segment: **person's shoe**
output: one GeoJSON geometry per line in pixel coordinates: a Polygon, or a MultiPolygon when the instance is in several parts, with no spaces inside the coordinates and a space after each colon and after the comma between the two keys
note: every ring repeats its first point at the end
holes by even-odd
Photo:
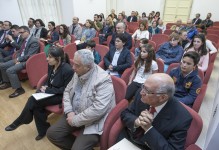
{"type": "Polygon", "coordinates": [[[20,125],[16,125],[12,123],[13,124],[11,124],[5,128],[5,131],[12,131],[19,127],[21,124],[20,125]]]}
{"type": "Polygon", "coordinates": [[[36,141],[40,140],[46,136],[44,135],[38,135],[35,139],[36,141]]]}
{"type": "Polygon", "coordinates": [[[3,83],[2,85],[1,83],[0,90],[3,90],[11,87],[11,84],[9,83],[3,83]]]}
{"type": "Polygon", "coordinates": [[[15,92],[9,95],[9,98],[13,98],[25,93],[25,91],[22,87],[17,89],[16,88],[15,92]]]}

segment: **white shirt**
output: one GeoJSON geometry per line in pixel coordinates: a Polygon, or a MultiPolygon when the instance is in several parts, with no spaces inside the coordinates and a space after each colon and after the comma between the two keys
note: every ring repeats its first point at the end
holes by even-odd
{"type": "MultiPolygon", "coordinates": [[[[117,63],[122,50],[116,50],[115,55],[114,53],[113,59],[111,65],[113,66],[117,66],[117,63]]],[[[108,71],[110,75],[118,75],[120,74],[116,71],[114,71],[106,70],[108,71]]]]}
{"type": "Polygon", "coordinates": [[[132,36],[132,38],[136,38],[135,37],[138,39],[140,39],[144,38],[149,39],[149,34],[148,30],[141,31],[140,29],[137,29],[132,36]]]}
{"type": "Polygon", "coordinates": [[[159,26],[161,25],[156,26],[163,31],[162,32],[163,34],[166,29],[166,26],[165,25],[159,26]]]}
{"type": "Polygon", "coordinates": [[[210,40],[206,39],[206,47],[208,50],[210,54],[216,53],[217,51],[217,50],[210,40]]]}
{"type": "Polygon", "coordinates": [[[152,60],[151,68],[149,72],[144,73],[145,65],[143,65],[139,68],[133,81],[139,83],[144,83],[148,77],[152,74],[152,71],[158,70],[158,66],[156,62],[157,61],[152,60]]]}

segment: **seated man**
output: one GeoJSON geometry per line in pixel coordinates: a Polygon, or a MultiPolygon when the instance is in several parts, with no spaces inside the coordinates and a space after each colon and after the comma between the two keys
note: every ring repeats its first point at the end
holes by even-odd
{"type": "Polygon", "coordinates": [[[101,32],[103,28],[103,24],[98,20],[98,14],[94,14],[94,27],[97,32],[101,32]]]}
{"type": "Polygon", "coordinates": [[[7,41],[6,36],[8,35],[12,35],[10,28],[11,28],[12,24],[10,21],[4,21],[3,23],[3,27],[1,31],[0,32],[0,48],[4,49],[7,45],[8,44],[7,41]]]}
{"type": "Polygon", "coordinates": [[[171,30],[178,31],[183,27],[182,22],[181,18],[180,20],[179,18],[176,22],[176,24],[172,25],[170,29],[171,30]]]}
{"type": "Polygon", "coordinates": [[[11,60],[12,58],[13,53],[17,50],[19,50],[23,42],[23,40],[19,32],[19,26],[17,25],[13,25],[11,28],[12,35],[13,36],[9,35],[6,36],[7,46],[9,46],[9,48],[5,50],[0,48],[0,62],[5,62],[11,60]]]}
{"type": "Polygon", "coordinates": [[[190,40],[192,40],[195,35],[198,34],[198,31],[196,27],[195,28],[195,24],[194,26],[191,19],[190,18],[187,22],[186,26],[182,27],[179,31],[182,30],[186,30],[187,32],[187,38],[190,40]]]}
{"type": "Polygon", "coordinates": [[[82,28],[79,23],[79,18],[77,17],[73,17],[72,23],[73,24],[69,26],[69,33],[72,35],[74,35],[76,40],[80,40],[82,36],[82,28]]]}
{"type": "Polygon", "coordinates": [[[208,13],[205,20],[202,20],[201,26],[204,26],[201,28],[207,28],[211,26],[213,26],[213,21],[211,20],[212,14],[210,13],[208,13]]]}
{"type": "Polygon", "coordinates": [[[108,113],[110,112],[115,105],[115,95],[111,78],[107,73],[94,63],[94,58],[92,52],[89,50],[84,49],[76,52],[74,56],[74,61],[73,68],[75,73],[72,79],[67,86],[64,92],[64,114],[58,122],[52,126],[47,130],[47,136],[50,141],[55,145],[62,149],[86,150],[91,149],[98,143],[103,130],[104,123],[108,113]],[[76,137],[72,135],[72,132],[76,131],[79,130],[80,134],[76,137]]]}
{"type": "Polygon", "coordinates": [[[198,74],[198,69],[197,65],[199,61],[200,57],[198,53],[194,51],[190,51],[190,52],[185,53],[182,59],[181,64],[178,68],[171,70],[170,74],[169,74],[173,79],[175,86],[175,92],[174,96],[180,101],[190,107],[192,107],[193,104],[200,91],[200,90],[202,83],[202,82],[198,74]]]}
{"type": "Polygon", "coordinates": [[[119,22],[116,26],[116,33],[115,31],[112,35],[112,39],[111,39],[109,47],[110,47],[110,48],[115,46],[116,35],[122,33],[124,33],[125,37],[126,35],[127,40],[124,45],[124,47],[128,48],[130,50],[132,47],[132,38],[130,34],[125,31],[126,30],[126,26],[124,22],[119,22]]]}
{"type": "Polygon", "coordinates": [[[9,95],[9,98],[13,98],[25,93],[24,89],[22,87],[17,74],[20,70],[24,69],[26,65],[26,61],[33,55],[39,52],[39,44],[38,39],[37,39],[30,35],[30,31],[28,27],[26,26],[22,26],[20,27],[19,28],[19,32],[24,40],[21,46],[20,51],[16,51],[18,52],[15,59],[10,60],[4,63],[0,64],[0,68],[2,76],[3,83],[0,87],[0,90],[3,90],[7,88],[11,87],[14,89],[16,89],[15,92],[9,95]]]}
{"type": "Polygon", "coordinates": [[[125,126],[122,132],[121,131],[118,141],[125,137],[129,140],[134,144],[138,146],[142,149],[146,150],[153,149],[151,150],[172,149],[180,150],[184,149],[185,141],[186,141],[187,131],[190,126],[192,119],[190,114],[182,105],[179,101],[175,99],[173,95],[175,91],[173,80],[167,74],[161,73],[151,74],[142,86],[141,92],[135,98],[134,102],[130,104],[130,106],[121,113],[121,119],[125,126]]]}
{"type": "Polygon", "coordinates": [[[193,25],[195,25],[197,27],[201,24],[202,20],[200,18],[200,13],[197,13],[196,16],[192,21],[193,25]]]}
{"type": "Polygon", "coordinates": [[[86,49],[88,49],[92,51],[94,58],[94,60],[95,64],[99,64],[101,60],[101,56],[100,55],[95,49],[96,44],[94,40],[91,40],[87,42],[87,46],[86,49]]]}
{"type": "Polygon", "coordinates": [[[131,67],[132,63],[130,50],[129,50],[125,47],[124,46],[127,41],[125,34],[121,34],[123,33],[116,35],[115,43],[115,47],[111,47],[107,54],[105,55],[103,61],[104,59],[105,70],[106,68],[109,73],[110,74],[118,77],[122,77],[121,76],[125,70],[126,69],[131,67]]]}

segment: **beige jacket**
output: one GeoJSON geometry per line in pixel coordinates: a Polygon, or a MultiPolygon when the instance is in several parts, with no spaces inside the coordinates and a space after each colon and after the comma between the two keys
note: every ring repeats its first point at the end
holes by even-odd
{"type": "Polygon", "coordinates": [[[74,116],[72,122],[73,126],[79,127],[81,126],[85,126],[84,133],[85,134],[97,134],[101,135],[103,131],[103,128],[105,120],[108,114],[112,109],[115,105],[115,95],[111,78],[105,71],[95,64],[93,68],[87,73],[84,75],[80,77],[78,77],[76,73],[74,75],[72,79],[69,83],[64,92],[64,110],[65,114],[66,114],[73,111],[72,102],[73,97],[75,89],[75,87],[79,81],[80,80],[83,84],[81,95],[80,112],[74,116]]]}

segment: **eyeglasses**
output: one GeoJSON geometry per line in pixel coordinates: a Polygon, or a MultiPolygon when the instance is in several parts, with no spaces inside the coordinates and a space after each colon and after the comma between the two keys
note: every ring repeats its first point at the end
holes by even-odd
{"type": "Polygon", "coordinates": [[[140,91],[147,95],[152,94],[165,94],[167,93],[161,92],[160,93],[154,92],[150,92],[144,85],[143,83],[141,87],[143,89],[140,91]]]}
{"type": "Polygon", "coordinates": [[[24,32],[18,32],[21,34],[25,33],[27,31],[22,31],[24,32]]]}

